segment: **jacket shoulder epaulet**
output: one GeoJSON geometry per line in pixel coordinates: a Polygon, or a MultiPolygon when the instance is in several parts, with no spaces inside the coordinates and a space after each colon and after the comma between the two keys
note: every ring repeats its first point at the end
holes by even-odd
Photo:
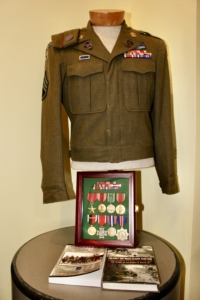
{"type": "Polygon", "coordinates": [[[148,32],[139,30],[139,33],[145,36],[153,37],[159,39],[161,39],[159,37],[152,35],[148,32]]]}
{"type": "Polygon", "coordinates": [[[78,43],[79,31],[81,30],[77,29],[71,29],[73,30],[65,31],[65,32],[53,35],[52,36],[52,43],[53,47],[58,48],[66,48],[77,43],[78,43]]]}

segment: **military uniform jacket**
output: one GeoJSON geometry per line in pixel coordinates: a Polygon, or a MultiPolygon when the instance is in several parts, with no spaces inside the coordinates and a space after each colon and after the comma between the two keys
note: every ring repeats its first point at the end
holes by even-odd
{"type": "Polygon", "coordinates": [[[42,189],[44,194],[44,203],[59,201],[68,199],[63,169],[61,110],[62,103],[71,122],[71,145],[70,154],[73,161],[94,162],[119,162],[154,157],[156,170],[158,175],[162,192],[168,194],[178,193],[178,184],[176,168],[176,151],[174,143],[174,128],[166,47],[163,40],[135,30],[127,26],[124,22],[112,53],[108,52],[95,32],[89,22],[87,28],[73,30],[52,36],[52,42],[47,46],[43,91],[42,114],[42,137],[41,156],[43,171],[42,189]],[[149,56],[127,58],[123,56],[127,51],[145,48],[149,56]]]}

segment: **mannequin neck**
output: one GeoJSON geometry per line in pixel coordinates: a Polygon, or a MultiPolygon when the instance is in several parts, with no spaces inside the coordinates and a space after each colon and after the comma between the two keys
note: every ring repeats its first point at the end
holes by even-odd
{"type": "Polygon", "coordinates": [[[118,26],[122,24],[124,20],[124,12],[123,10],[105,9],[100,9],[98,10],[93,10],[89,11],[91,24],[94,26],[118,26]]]}

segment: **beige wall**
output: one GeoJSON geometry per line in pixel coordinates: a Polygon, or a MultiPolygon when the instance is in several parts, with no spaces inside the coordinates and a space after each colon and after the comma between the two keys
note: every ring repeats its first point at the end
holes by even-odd
{"type": "MultiPolygon", "coordinates": [[[[10,265],[13,255],[22,244],[33,237],[46,231],[65,226],[74,225],[75,200],[62,203],[43,205],[40,187],[41,179],[40,146],[41,91],[43,78],[45,49],[51,35],[68,29],[86,26],[89,15],[88,10],[96,8],[121,8],[125,10],[127,23],[137,29],[143,29],[163,38],[166,42],[169,49],[169,58],[173,84],[173,93],[178,152],[178,167],[181,193],[171,196],[162,195],[159,187],[156,173],[154,168],[142,171],[142,201],[144,206],[143,217],[143,229],[156,234],[167,240],[174,245],[183,256],[185,263],[185,300],[198,300],[200,293],[200,286],[195,279],[199,273],[199,252],[200,246],[198,241],[199,215],[199,201],[200,193],[198,180],[199,176],[199,141],[198,132],[200,124],[198,118],[200,113],[197,98],[200,94],[199,87],[196,94],[196,79],[200,80],[200,75],[196,68],[197,61],[196,54],[196,49],[200,50],[196,33],[197,19],[197,0],[162,0],[140,1],[132,0],[122,1],[100,0],[75,1],[53,0],[38,1],[28,0],[0,0],[0,89],[1,101],[0,118],[1,122],[0,129],[0,171],[0,243],[1,247],[0,254],[0,299],[10,299],[11,295],[10,282],[10,265]]],[[[76,175],[73,171],[74,185],[76,175]]]]}
{"type": "Polygon", "coordinates": [[[196,119],[196,149],[195,172],[195,180],[194,197],[194,201],[192,226],[192,242],[191,253],[190,286],[190,299],[198,299],[198,294],[200,294],[199,290],[200,290],[199,284],[200,266],[199,253],[200,255],[200,240],[199,236],[200,222],[199,217],[200,219],[200,200],[199,202],[200,194],[200,186],[199,182],[200,174],[200,137],[199,133],[200,127],[200,100],[199,102],[200,96],[200,59],[198,54],[200,51],[200,2],[197,0],[197,31],[196,35],[197,39],[197,58],[196,63],[197,67],[196,71],[197,79],[196,83],[197,83],[196,119]]]}

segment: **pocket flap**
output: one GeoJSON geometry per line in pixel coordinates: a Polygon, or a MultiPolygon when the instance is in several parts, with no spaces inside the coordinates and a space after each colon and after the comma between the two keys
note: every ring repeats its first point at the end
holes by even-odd
{"type": "Polygon", "coordinates": [[[101,63],[87,63],[89,62],[85,63],[81,62],[83,63],[78,63],[72,64],[67,66],[67,72],[68,76],[72,76],[77,75],[75,76],[85,77],[92,74],[99,73],[103,71],[103,64],[101,63]]]}
{"type": "Polygon", "coordinates": [[[155,65],[154,61],[148,59],[136,58],[126,58],[122,63],[122,70],[125,71],[130,71],[134,72],[141,73],[155,72],[155,65]]]}

